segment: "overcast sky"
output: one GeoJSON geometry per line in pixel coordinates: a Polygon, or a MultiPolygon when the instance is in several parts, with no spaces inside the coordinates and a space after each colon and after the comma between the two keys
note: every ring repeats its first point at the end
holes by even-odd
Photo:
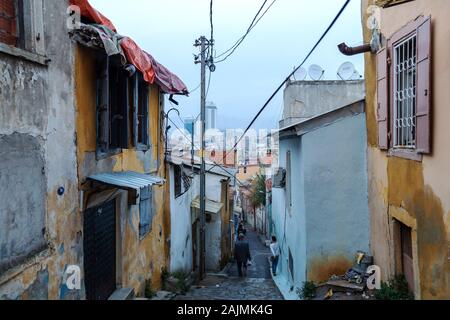
{"type": "MultiPolygon", "coordinates": [[[[217,65],[217,70],[212,75],[208,99],[218,106],[218,120],[220,128],[245,128],[259,109],[288,74],[301,62],[340,9],[345,0],[277,0],[273,6],[236,51],[228,60],[217,65]]],[[[112,20],[120,33],[131,37],[143,48],[183,80],[191,91],[200,83],[200,67],[194,64],[193,54],[199,51],[193,47],[194,40],[201,35],[209,36],[209,0],[90,0],[91,4],[112,20]]],[[[363,55],[352,57],[343,56],[337,49],[338,44],[345,41],[350,46],[362,44],[362,33],[360,13],[360,0],[353,0],[335,26],[305,65],[318,64],[325,69],[325,79],[337,79],[336,72],[342,63],[349,61],[353,63],[358,71],[363,74],[363,55]]],[[[214,0],[214,29],[217,55],[230,47],[245,31],[264,0],[214,0]]],[[[282,112],[283,95],[281,90],[257,122],[254,128],[275,128],[282,112]]],[[[180,113],[184,117],[192,115],[197,116],[199,112],[200,90],[186,98],[178,97],[180,113]]],[[[269,0],[267,6],[273,1],[269,0]]]]}

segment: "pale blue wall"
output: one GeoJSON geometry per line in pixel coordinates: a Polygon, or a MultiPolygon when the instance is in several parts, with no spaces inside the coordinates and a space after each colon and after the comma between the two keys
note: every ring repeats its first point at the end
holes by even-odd
{"type": "Polygon", "coordinates": [[[357,250],[369,251],[369,222],[367,180],[366,138],[365,115],[360,113],[359,115],[345,118],[330,125],[311,132],[302,137],[302,151],[304,155],[303,163],[305,184],[305,205],[307,214],[306,225],[308,231],[307,246],[307,254],[308,260],[319,257],[325,259],[340,256],[353,260],[357,250]]]}
{"type": "Polygon", "coordinates": [[[289,283],[299,288],[307,276],[307,263],[314,257],[325,258],[340,255],[352,260],[357,250],[369,251],[369,222],[367,182],[366,139],[365,114],[360,114],[338,120],[327,126],[320,127],[299,137],[285,138],[280,140],[280,166],[286,168],[286,151],[291,150],[292,184],[293,207],[290,214],[284,212],[286,193],[285,189],[273,188],[273,198],[272,213],[276,235],[283,250],[279,270],[283,276],[289,279],[288,264],[288,247],[290,247],[294,260],[294,281],[289,283]],[[286,223],[286,232],[283,231],[286,223]]]}
{"type": "Polygon", "coordinates": [[[282,167],[286,168],[286,151],[291,150],[292,186],[292,207],[290,211],[285,209],[285,202],[286,196],[285,189],[273,188],[272,193],[273,198],[272,211],[275,232],[282,252],[279,263],[278,272],[285,279],[289,286],[300,287],[306,276],[306,239],[303,189],[303,173],[301,168],[302,156],[300,152],[301,148],[301,141],[299,137],[281,140],[280,145],[279,162],[282,167]],[[294,273],[292,276],[288,270],[288,266],[289,248],[294,259],[294,273]]]}

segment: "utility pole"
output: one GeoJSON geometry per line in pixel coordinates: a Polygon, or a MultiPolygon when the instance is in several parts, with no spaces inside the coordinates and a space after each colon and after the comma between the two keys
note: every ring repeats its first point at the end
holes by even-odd
{"type": "Polygon", "coordinates": [[[206,95],[206,67],[208,66],[212,73],[215,69],[212,59],[212,54],[207,60],[206,56],[207,46],[213,46],[213,41],[212,39],[208,41],[203,35],[197,41],[196,39],[194,46],[200,47],[200,57],[197,56],[195,63],[201,63],[201,110],[200,114],[201,118],[201,159],[200,182],[200,252],[199,275],[200,279],[204,279],[206,273],[205,269],[206,249],[206,239],[205,235],[206,229],[206,197],[205,192],[206,188],[205,147],[206,149],[205,140],[205,117],[206,95]],[[199,57],[201,61],[198,61],[199,57]]]}

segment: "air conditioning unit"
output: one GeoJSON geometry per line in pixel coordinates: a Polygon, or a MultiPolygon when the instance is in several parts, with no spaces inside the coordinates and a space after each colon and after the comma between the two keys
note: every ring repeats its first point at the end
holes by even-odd
{"type": "Polygon", "coordinates": [[[273,183],[272,187],[275,188],[284,188],[286,184],[286,170],[283,168],[279,168],[275,170],[274,173],[272,180],[273,183]]]}

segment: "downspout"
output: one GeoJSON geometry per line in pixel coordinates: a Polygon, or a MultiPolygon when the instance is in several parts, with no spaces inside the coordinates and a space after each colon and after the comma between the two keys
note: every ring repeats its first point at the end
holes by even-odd
{"type": "Polygon", "coordinates": [[[347,46],[346,43],[342,43],[338,45],[339,51],[343,54],[347,56],[351,56],[359,54],[368,52],[372,52],[372,46],[369,44],[365,44],[360,46],[352,47],[347,46]]]}

